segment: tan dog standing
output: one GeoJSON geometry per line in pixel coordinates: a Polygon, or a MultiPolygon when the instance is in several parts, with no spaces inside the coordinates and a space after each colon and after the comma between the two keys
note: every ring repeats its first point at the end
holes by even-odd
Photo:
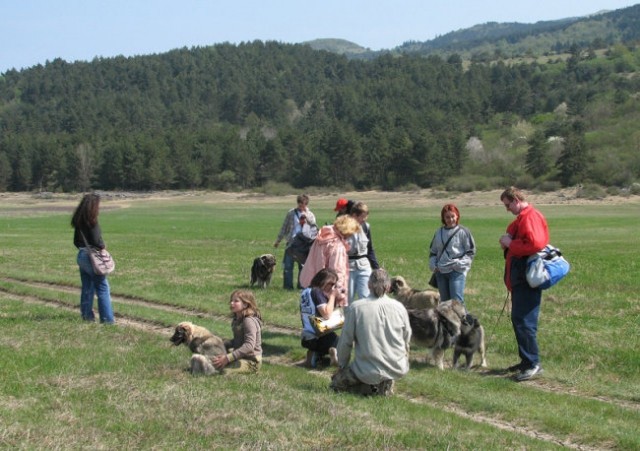
{"type": "Polygon", "coordinates": [[[391,279],[391,286],[390,293],[408,309],[422,309],[435,308],[440,301],[440,297],[439,292],[428,290],[418,290],[410,287],[402,276],[397,276],[391,279]]]}

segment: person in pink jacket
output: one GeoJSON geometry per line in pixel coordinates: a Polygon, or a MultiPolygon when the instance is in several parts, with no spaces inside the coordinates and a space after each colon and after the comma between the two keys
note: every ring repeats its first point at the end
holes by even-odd
{"type": "Polygon", "coordinates": [[[311,248],[308,256],[300,275],[300,282],[304,289],[310,286],[311,280],[322,268],[329,268],[334,270],[338,276],[337,286],[341,287],[340,293],[336,298],[336,306],[348,306],[348,298],[346,290],[349,280],[349,267],[348,252],[349,246],[346,240],[361,229],[359,224],[351,215],[343,215],[338,217],[332,225],[322,226],[311,248]]]}

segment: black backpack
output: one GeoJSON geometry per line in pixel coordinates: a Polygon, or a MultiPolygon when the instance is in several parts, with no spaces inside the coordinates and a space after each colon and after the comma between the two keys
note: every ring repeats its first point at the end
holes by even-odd
{"type": "Polygon", "coordinates": [[[285,251],[287,253],[291,256],[293,260],[301,264],[305,263],[310,251],[310,249],[314,242],[316,234],[318,233],[314,234],[314,239],[300,232],[295,235],[295,236],[289,243],[285,251]]]}

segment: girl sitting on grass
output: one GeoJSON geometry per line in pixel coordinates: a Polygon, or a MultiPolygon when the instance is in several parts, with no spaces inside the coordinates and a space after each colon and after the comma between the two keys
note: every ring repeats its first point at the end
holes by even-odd
{"type": "Polygon", "coordinates": [[[228,353],[224,355],[217,356],[212,359],[214,367],[225,374],[232,373],[257,373],[261,367],[262,357],[262,340],[261,335],[262,319],[253,292],[239,289],[232,293],[230,299],[230,307],[233,317],[231,326],[233,334],[233,339],[224,342],[228,353]]]}

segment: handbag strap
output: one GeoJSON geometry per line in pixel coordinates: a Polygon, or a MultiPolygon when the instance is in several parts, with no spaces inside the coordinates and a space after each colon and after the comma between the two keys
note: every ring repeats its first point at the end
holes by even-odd
{"type": "Polygon", "coordinates": [[[439,261],[441,256],[442,256],[442,253],[445,252],[448,246],[452,239],[460,230],[460,226],[457,226],[456,230],[451,234],[445,243],[441,252],[438,254],[436,262],[437,261],[439,261]]]}
{"type": "Polygon", "coordinates": [[[88,242],[85,236],[82,231],[83,230],[78,229],[78,230],[81,235],[87,249],[91,249],[92,248],[88,242]]]}
{"type": "Polygon", "coordinates": [[[90,247],[86,238],[82,231],[78,227],[78,230],[85,244],[86,249],[87,248],[91,248],[90,247]]]}

